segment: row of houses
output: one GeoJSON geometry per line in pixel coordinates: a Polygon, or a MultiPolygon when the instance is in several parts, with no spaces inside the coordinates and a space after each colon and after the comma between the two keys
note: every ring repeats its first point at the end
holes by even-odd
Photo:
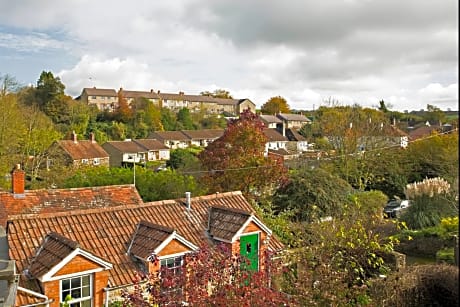
{"type": "Polygon", "coordinates": [[[115,89],[99,88],[94,87],[92,88],[84,88],[79,96],[74,99],[91,106],[95,106],[101,111],[113,112],[118,106],[119,100],[122,97],[130,105],[138,99],[145,99],[158,106],[167,108],[175,111],[186,108],[193,112],[197,112],[204,111],[209,114],[218,114],[227,113],[236,116],[246,109],[250,109],[254,113],[256,106],[252,101],[246,98],[242,99],[237,99],[217,98],[210,96],[185,94],[184,92],[174,93],[164,93],[152,90],[148,91],[137,91],[125,90],[121,87],[117,92],[115,89]]]}
{"type": "Polygon", "coordinates": [[[250,262],[249,270],[263,271],[268,253],[282,250],[283,246],[256,214],[250,203],[237,191],[194,197],[186,193],[183,198],[143,203],[134,185],[122,185],[82,188],[24,190],[25,173],[19,166],[12,171],[12,191],[0,191],[0,306],[61,306],[70,293],[71,300],[67,302],[70,306],[107,306],[111,303],[122,299],[122,291],[133,289],[135,277],[144,274],[155,273],[162,269],[173,270],[183,267],[185,254],[198,250],[200,246],[224,244],[234,253],[246,257],[250,262]],[[150,262],[152,254],[160,261],[150,262]]]}
{"type": "MultiPolygon", "coordinates": [[[[105,166],[118,167],[134,163],[144,163],[154,161],[165,161],[170,159],[170,150],[179,148],[182,149],[194,146],[204,148],[224,134],[224,129],[205,129],[203,130],[159,131],[151,133],[146,139],[127,139],[123,141],[108,141],[101,145],[97,143],[92,132],[89,140],[79,140],[75,132],[72,132],[70,140],[60,140],[53,143],[48,151],[47,168],[50,168],[57,163],[68,166],[72,165],[76,166],[83,165],[105,166]]],[[[283,129],[281,134],[278,129],[270,128],[262,130],[267,138],[267,142],[265,148],[265,157],[270,153],[280,155],[287,159],[297,156],[303,152],[308,151],[309,147],[307,140],[302,136],[293,128],[283,129]]]]}

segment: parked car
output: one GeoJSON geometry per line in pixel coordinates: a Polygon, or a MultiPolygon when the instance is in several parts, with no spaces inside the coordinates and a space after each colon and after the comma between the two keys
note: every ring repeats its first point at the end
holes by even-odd
{"type": "Polygon", "coordinates": [[[384,217],[387,218],[397,218],[401,215],[404,210],[408,208],[411,204],[409,200],[390,200],[384,208],[383,213],[384,211],[384,217]]]}

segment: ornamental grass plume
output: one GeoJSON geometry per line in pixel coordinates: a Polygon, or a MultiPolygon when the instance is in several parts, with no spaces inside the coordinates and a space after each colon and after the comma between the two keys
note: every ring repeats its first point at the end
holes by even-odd
{"type": "Polygon", "coordinates": [[[425,196],[432,197],[441,194],[448,193],[450,189],[450,185],[445,179],[438,177],[434,178],[427,178],[420,182],[416,182],[406,185],[404,192],[407,199],[413,199],[419,196],[425,196]]]}

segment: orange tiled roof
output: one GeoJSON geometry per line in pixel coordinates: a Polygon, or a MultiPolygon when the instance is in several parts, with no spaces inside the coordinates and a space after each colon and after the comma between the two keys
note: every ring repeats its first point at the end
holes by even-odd
{"type": "Polygon", "coordinates": [[[432,135],[433,133],[441,131],[439,126],[422,126],[418,128],[417,128],[414,130],[409,132],[409,138],[412,140],[414,140],[432,135]]]}
{"type": "Polygon", "coordinates": [[[106,186],[83,188],[26,190],[23,197],[17,198],[13,193],[7,192],[0,192],[0,226],[4,226],[9,215],[44,213],[54,213],[64,211],[70,211],[87,208],[101,208],[109,206],[130,205],[138,205],[143,203],[141,198],[136,188],[132,185],[114,185],[112,186],[106,186]]]}
{"type": "Polygon", "coordinates": [[[156,248],[162,243],[174,232],[173,228],[162,226],[143,220],[141,220],[138,224],[135,232],[132,239],[129,249],[130,253],[142,259],[147,259],[156,248]]]}
{"type": "Polygon", "coordinates": [[[87,140],[84,140],[75,142],[71,140],[61,140],[56,143],[74,160],[88,159],[99,158],[108,158],[109,156],[107,153],[98,143],[87,140]]]}
{"type": "Polygon", "coordinates": [[[218,206],[214,206],[210,209],[209,226],[209,233],[214,237],[230,241],[240,229],[248,219],[251,215],[247,211],[243,211],[235,209],[231,209],[224,207],[218,206]]]}
{"type": "MultiPolygon", "coordinates": [[[[96,256],[106,260],[113,264],[109,280],[111,286],[119,286],[131,284],[134,271],[140,270],[131,256],[127,252],[138,224],[142,220],[162,226],[172,228],[188,241],[198,246],[210,243],[206,232],[210,207],[221,206],[255,213],[250,204],[239,191],[224,193],[192,198],[190,211],[186,206],[183,199],[151,202],[141,205],[132,205],[72,211],[72,215],[66,212],[11,217],[7,224],[8,240],[10,248],[10,258],[16,260],[18,272],[21,272],[28,267],[37,249],[42,243],[44,237],[51,232],[56,232],[70,240],[78,242],[82,248],[96,256]]],[[[284,246],[273,236],[270,241],[270,249],[279,250],[284,246]]]]}
{"type": "Polygon", "coordinates": [[[77,242],[70,240],[63,236],[59,234],[54,232],[49,232],[46,236],[44,240],[37,253],[31,262],[31,264],[28,269],[32,277],[33,276],[41,276],[46,273],[59,263],[80,245],[77,242]]]}

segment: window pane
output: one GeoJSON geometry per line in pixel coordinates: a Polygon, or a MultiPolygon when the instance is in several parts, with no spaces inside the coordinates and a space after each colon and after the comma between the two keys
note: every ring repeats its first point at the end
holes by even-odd
{"type": "Polygon", "coordinates": [[[87,301],[82,301],[80,305],[82,307],[91,307],[91,301],[89,300],[85,300],[87,301]]]}
{"type": "Polygon", "coordinates": [[[70,280],[68,279],[64,280],[62,282],[62,289],[64,290],[68,290],[70,287],[70,280]]]}
{"type": "Polygon", "coordinates": [[[70,292],[68,289],[67,291],[63,291],[62,294],[62,299],[65,300],[65,299],[69,294],[70,296],[70,292]]]}
{"type": "Polygon", "coordinates": [[[81,289],[76,289],[71,291],[71,295],[72,299],[81,298],[81,289]]]}
{"type": "Polygon", "coordinates": [[[90,275],[86,275],[82,277],[82,286],[89,286],[90,282],[90,275]]]}
{"type": "Polygon", "coordinates": [[[81,277],[76,277],[78,278],[73,278],[71,281],[71,286],[72,288],[76,288],[81,286],[81,277]]]}
{"type": "Polygon", "coordinates": [[[82,297],[90,296],[90,290],[89,286],[86,286],[82,288],[82,297]]]}

